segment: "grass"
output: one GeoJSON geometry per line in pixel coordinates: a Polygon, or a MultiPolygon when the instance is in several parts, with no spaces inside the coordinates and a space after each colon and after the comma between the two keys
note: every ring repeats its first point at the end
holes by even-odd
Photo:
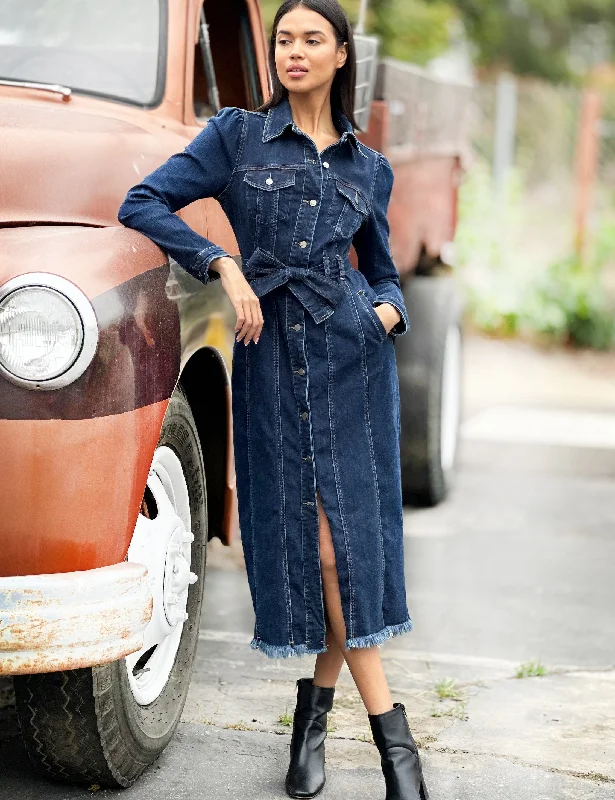
{"type": "Polygon", "coordinates": [[[293,714],[289,714],[287,709],[283,714],[280,715],[278,719],[279,723],[285,726],[289,726],[289,727],[293,725],[293,714]]]}
{"type": "Polygon", "coordinates": [[[463,701],[463,694],[461,690],[456,687],[456,680],[452,678],[445,678],[435,683],[434,690],[440,700],[449,699],[456,701],[463,701]]]}
{"type": "Polygon", "coordinates": [[[535,659],[528,662],[521,663],[517,669],[516,674],[516,678],[520,679],[532,677],[541,677],[549,674],[547,669],[539,660],[535,659]]]}
{"type": "Polygon", "coordinates": [[[244,731],[251,731],[255,729],[253,728],[243,721],[238,722],[233,724],[229,724],[224,726],[225,729],[232,729],[244,731]]]}
{"type": "Polygon", "coordinates": [[[431,712],[432,717],[437,718],[448,717],[465,721],[469,720],[466,711],[467,703],[467,699],[460,699],[455,705],[444,710],[434,707],[431,712]]]}
{"type": "Polygon", "coordinates": [[[443,678],[434,684],[433,690],[439,701],[439,705],[432,707],[431,716],[435,718],[447,717],[467,721],[468,717],[466,711],[468,699],[465,691],[457,686],[456,678],[443,678]]]}

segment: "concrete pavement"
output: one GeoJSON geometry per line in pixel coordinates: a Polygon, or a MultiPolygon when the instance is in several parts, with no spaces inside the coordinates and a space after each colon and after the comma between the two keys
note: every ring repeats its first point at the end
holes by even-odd
{"type": "MultiPolygon", "coordinates": [[[[404,702],[415,737],[420,744],[432,800],[611,800],[615,795],[615,650],[612,615],[615,604],[615,450],[607,435],[615,420],[615,360],[612,355],[543,352],[518,344],[470,338],[466,351],[466,407],[459,479],[450,499],[436,510],[405,510],[405,553],[409,607],[415,623],[415,631],[388,641],[380,648],[394,699],[404,702]],[[519,666],[534,661],[548,673],[540,677],[515,678],[519,666]]],[[[178,734],[154,767],[121,796],[129,800],[191,798],[258,800],[285,796],[284,783],[291,729],[280,720],[294,709],[296,678],[312,673],[314,658],[272,660],[248,648],[254,618],[239,544],[225,549],[215,540],[210,544],[201,639],[190,693],[178,734]]],[[[328,783],[320,797],[340,800],[384,800],[384,783],[364,708],[346,666],[339,681],[327,744],[328,783]]],[[[87,789],[54,785],[31,775],[12,720],[7,720],[0,748],[0,799],[5,800],[66,800],[91,796],[87,789]]],[[[117,792],[101,790],[96,795],[109,798],[117,792]]]]}

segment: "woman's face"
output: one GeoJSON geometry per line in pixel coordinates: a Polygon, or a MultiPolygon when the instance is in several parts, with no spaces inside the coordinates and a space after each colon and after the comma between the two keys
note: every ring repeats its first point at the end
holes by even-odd
{"type": "Polygon", "coordinates": [[[333,27],[326,18],[314,11],[303,6],[298,6],[280,19],[276,33],[275,58],[277,73],[282,84],[291,92],[308,92],[326,86],[330,87],[337,71],[345,62],[347,57],[347,44],[338,47],[333,27]]]}

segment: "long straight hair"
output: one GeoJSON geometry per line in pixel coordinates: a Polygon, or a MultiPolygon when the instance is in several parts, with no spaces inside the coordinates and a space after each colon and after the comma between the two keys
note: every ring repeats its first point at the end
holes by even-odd
{"type": "Polygon", "coordinates": [[[358,127],[354,115],[356,76],[356,53],[352,28],[345,11],[337,0],[285,0],[276,12],[271,33],[268,57],[273,90],[271,98],[258,108],[257,111],[267,111],[288,97],[288,90],[283,85],[278,77],[275,60],[275,53],[277,30],[281,18],[286,14],[298,6],[303,6],[316,12],[328,20],[334,30],[338,47],[347,42],[347,58],[345,64],[338,69],[331,86],[331,107],[340,111],[345,115],[355,129],[358,127]]]}

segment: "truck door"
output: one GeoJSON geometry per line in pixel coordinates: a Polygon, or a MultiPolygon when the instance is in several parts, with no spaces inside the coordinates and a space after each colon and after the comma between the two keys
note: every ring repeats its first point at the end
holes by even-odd
{"type": "Polygon", "coordinates": [[[250,9],[246,0],[207,0],[198,8],[197,33],[194,51],[192,85],[192,109],[196,124],[201,124],[223,106],[236,106],[252,110],[262,104],[263,96],[254,40],[250,9]]]}

